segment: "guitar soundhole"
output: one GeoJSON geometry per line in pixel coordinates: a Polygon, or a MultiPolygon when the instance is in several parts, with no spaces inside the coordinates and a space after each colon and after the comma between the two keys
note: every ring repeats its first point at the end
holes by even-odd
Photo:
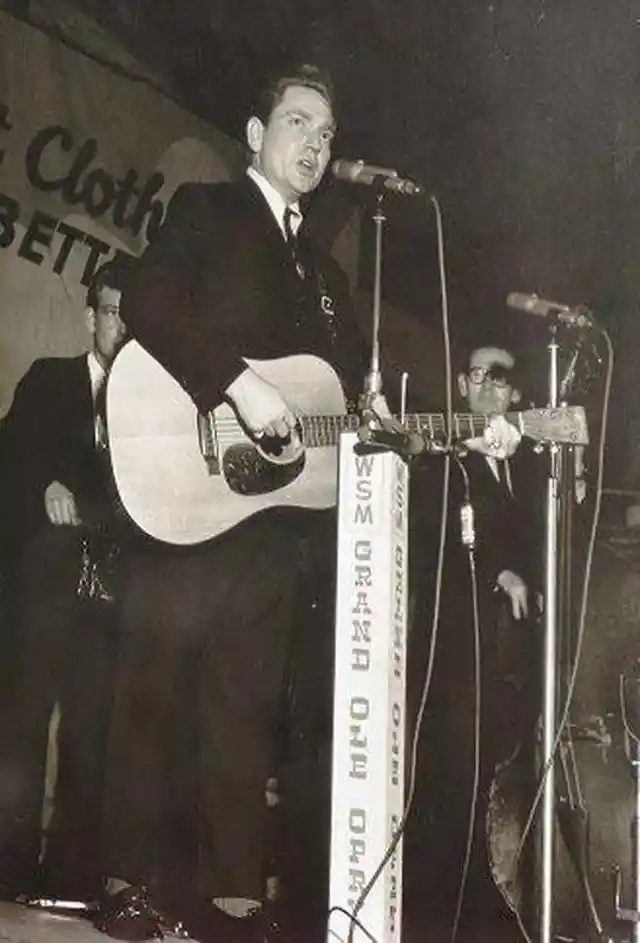
{"type": "Polygon", "coordinates": [[[303,471],[305,463],[305,456],[304,452],[292,462],[285,464],[274,464],[261,455],[253,445],[244,443],[231,446],[225,451],[223,459],[223,473],[230,490],[241,495],[254,496],[273,492],[294,481],[303,471]]]}

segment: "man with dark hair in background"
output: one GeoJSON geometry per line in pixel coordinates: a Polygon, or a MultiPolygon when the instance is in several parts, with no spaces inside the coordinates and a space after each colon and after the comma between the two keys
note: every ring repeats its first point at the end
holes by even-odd
{"type": "Polygon", "coordinates": [[[0,887],[6,896],[34,893],[37,889],[66,896],[95,896],[99,877],[95,856],[99,829],[103,759],[117,623],[112,587],[119,550],[105,464],[106,429],[101,398],[109,368],[127,333],[119,315],[122,281],[130,260],[122,255],[96,272],[87,293],[85,320],[91,343],[89,352],[78,357],[37,359],[17,386],[10,410],[0,427],[4,569],[8,616],[17,644],[8,694],[10,705],[0,733],[0,887]],[[45,770],[51,715],[57,703],[61,717],[57,741],[59,758],[54,817],[48,833],[44,877],[40,868],[45,770]]]}

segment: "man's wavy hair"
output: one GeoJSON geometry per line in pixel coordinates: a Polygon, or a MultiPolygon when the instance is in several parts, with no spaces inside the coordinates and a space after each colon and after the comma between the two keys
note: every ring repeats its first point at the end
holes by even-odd
{"type": "Polygon", "coordinates": [[[124,293],[130,277],[136,265],[136,258],[120,251],[114,258],[100,266],[94,273],[86,293],[86,305],[94,311],[98,308],[100,301],[100,292],[104,286],[124,293]]]}
{"type": "Polygon", "coordinates": [[[251,113],[257,117],[266,125],[273,111],[282,100],[288,88],[293,87],[304,87],[313,89],[321,95],[329,105],[336,120],[338,112],[335,87],[328,72],[314,65],[308,64],[302,64],[289,71],[279,73],[268,78],[258,95],[256,99],[251,113]]]}

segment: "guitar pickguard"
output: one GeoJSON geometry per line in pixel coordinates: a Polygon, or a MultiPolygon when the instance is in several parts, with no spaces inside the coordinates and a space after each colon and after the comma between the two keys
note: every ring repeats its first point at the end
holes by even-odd
{"type": "Polygon", "coordinates": [[[254,496],[265,494],[278,490],[298,478],[305,468],[305,453],[303,452],[293,461],[286,464],[275,464],[266,459],[251,443],[238,443],[226,448],[223,458],[223,475],[230,490],[239,495],[254,496]]]}

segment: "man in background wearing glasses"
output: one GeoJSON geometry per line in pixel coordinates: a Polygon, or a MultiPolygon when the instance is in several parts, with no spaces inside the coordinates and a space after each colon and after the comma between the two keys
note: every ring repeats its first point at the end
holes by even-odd
{"type": "MultiPolygon", "coordinates": [[[[506,348],[488,346],[475,348],[470,355],[467,370],[458,375],[458,389],[473,414],[503,416],[520,402],[522,394],[517,377],[515,358],[506,348]]],[[[501,512],[498,519],[492,518],[490,531],[478,534],[480,556],[489,556],[485,575],[491,580],[495,579],[494,588],[506,594],[510,602],[514,620],[521,620],[529,614],[530,592],[525,578],[528,565],[522,557],[528,557],[527,535],[514,533],[514,529],[501,512]],[[503,563],[503,569],[497,569],[503,563]]],[[[491,493],[500,504],[504,504],[504,515],[511,515],[512,501],[516,499],[513,465],[516,460],[506,459],[501,461],[491,457],[470,454],[467,460],[469,473],[473,476],[471,490],[491,493]]],[[[471,493],[472,500],[484,496],[471,493]]]]}
{"type": "MultiPolygon", "coordinates": [[[[419,875],[420,891],[431,920],[450,930],[454,919],[464,861],[476,759],[473,737],[476,723],[475,634],[468,550],[461,540],[460,507],[470,499],[474,514],[479,638],[480,736],[479,781],[473,846],[462,911],[462,929],[493,930],[505,907],[493,881],[486,831],[491,786],[498,762],[507,760],[529,728],[531,717],[529,688],[534,678],[535,633],[531,623],[540,537],[536,516],[541,506],[535,492],[536,457],[523,442],[511,459],[502,460],[471,450],[461,458],[469,484],[455,460],[451,467],[448,528],[441,606],[433,675],[421,737],[415,817],[408,830],[406,849],[407,894],[411,898],[411,875],[419,875]]],[[[421,586],[410,641],[410,702],[417,704],[424,683],[431,633],[440,508],[439,485],[443,474],[439,460],[427,459],[412,478],[413,506],[421,520],[414,563],[421,575],[413,584],[421,586]]],[[[457,378],[458,390],[469,413],[503,417],[521,402],[521,384],[514,354],[504,346],[485,345],[473,348],[457,378]]]]}
{"type": "Polygon", "coordinates": [[[96,271],[87,292],[84,313],[88,351],[76,357],[49,357],[35,360],[17,386],[10,411],[0,425],[0,494],[2,527],[3,655],[12,647],[7,635],[15,636],[9,692],[3,689],[4,720],[0,732],[0,898],[39,892],[60,897],[86,898],[98,891],[100,875],[96,859],[100,820],[103,755],[117,635],[115,580],[120,564],[120,547],[108,484],[104,398],[109,369],[127,334],[119,313],[123,274],[133,262],[122,254],[96,271]],[[52,711],[57,704],[60,710],[55,810],[48,836],[47,853],[42,861],[42,820],[48,738],[52,711]]]}

